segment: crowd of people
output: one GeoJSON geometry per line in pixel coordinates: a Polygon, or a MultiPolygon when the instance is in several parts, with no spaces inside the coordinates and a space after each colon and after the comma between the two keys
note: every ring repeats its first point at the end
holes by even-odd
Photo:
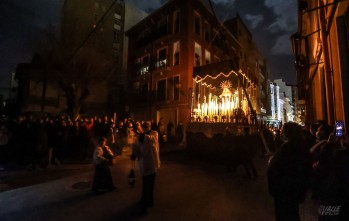
{"type": "MultiPolygon", "coordinates": [[[[96,192],[100,189],[113,190],[115,187],[113,183],[109,167],[113,157],[122,154],[124,148],[130,146],[133,150],[131,160],[138,160],[139,170],[143,178],[143,190],[140,204],[143,212],[153,205],[153,193],[156,171],[160,167],[159,146],[167,141],[172,134],[177,134],[177,141],[182,143],[183,135],[183,128],[179,124],[175,132],[173,122],[165,123],[162,117],[158,123],[152,122],[141,122],[126,118],[121,121],[108,116],[84,118],[74,121],[67,117],[50,118],[46,117],[33,118],[30,114],[26,116],[19,116],[16,120],[0,122],[0,167],[10,162],[26,165],[31,169],[38,167],[46,168],[49,164],[58,164],[65,160],[93,160],[95,164],[95,177],[92,190],[96,192]]],[[[349,220],[349,135],[335,136],[334,127],[323,121],[319,121],[307,127],[302,127],[296,123],[290,122],[284,123],[279,130],[264,129],[263,134],[267,145],[272,154],[269,160],[267,173],[269,193],[274,199],[276,221],[288,220],[293,221],[300,220],[299,207],[309,192],[312,199],[319,203],[322,209],[319,215],[319,220],[349,220]]],[[[253,165],[252,171],[257,178],[257,173],[253,165]]]]}
{"type": "MultiPolygon", "coordinates": [[[[63,161],[68,160],[85,160],[92,161],[94,165],[95,171],[91,189],[95,194],[112,191],[117,188],[114,184],[110,167],[115,161],[115,156],[122,155],[124,147],[131,147],[132,153],[130,160],[138,161],[139,170],[142,177],[142,193],[140,203],[140,214],[143,215],[147,212],[147,208],[153,206],[154,202],[153,198],[156,172],[160,167],[159,145],[167,142],[167,136],[174,136],[173,125],[170,121],[166,126],[162,117],[157,124],[151,122],[135,121],[129,118],[119,120],[106,116],[102,117],[82,118],[81,120],[73,121],[68,117],[58,117],[54,118],[46,117],[39,117],[35,118],[31,115],[26,116],[19,116],[16,120],[10,121],[2,121],[0,125],[0,152],[1,159],[0,166],[6,165],[13,162],[28,166],[28,169],[35,169],[38,167],[46,168],[51,164],[59,164],[63,161]]],[[[178,141],[184,136],[180,134],[178,141]]]]}
{"type": "MultiPolygon", "coordinates": [[[[121,155],[124,148],[134,143],[137,127],[143,123],[140,121],[136,121],[130,118],[118,119],[107,116],[84,117],[74,121],[67,116],[51,117],[35,117],[29,114],[27,115],[22,115],[15,119],[0,122],[0,166],[3,170],[6,164],[15,163],[22,165],[26,165],[31,169],[35,169],[38,167],[46,168],[51,164],[59,164],[63,161],[72,160],[92,160],[93,153],[95,148],[98,144],[98,139],[102,137],[106,137],[106,143],[111,149],[115,155],[121,155]]],[[[173,124],[169,122],[166,131],[166,125],[162,118],[158,123],[152,122],[152,129],[159,132],[160,142],[163,144],[168,141],[169,137],[174,137],[176,133],[179,136],[175,140],[183,139],[183,131],[180,124],[174,132],[173,124]]]]}
{"type": "Polygon", "coordinates": [[[319,220],[349,220],[349,161],[349,139],[348,135],[336,136],[334,132],[334,127],[323,121],[320,121],[307,128],[291,122],[285,123],[279,132],[275,133],[273,141],[269,139],[267,143],[272,147],[273,154],[269,161],[268,174],[268,181],[269,193],[274,199],[276,221],[282,221],[286,220],[295,221],[300,220],[299,209],[299,204],[304,201],[308,193],[310,194],[312,199],[319,205],[319,220]]]}

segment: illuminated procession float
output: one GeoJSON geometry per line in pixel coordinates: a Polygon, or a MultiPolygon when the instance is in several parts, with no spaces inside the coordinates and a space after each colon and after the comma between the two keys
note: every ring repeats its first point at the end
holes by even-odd
{"type": "Polygon", "coordinates": [[[227,60],[226,62],[222,62],[194,68],[193,81],[193,90],[191,100],[191,123],[188,127],[200,127],[202,131],[205,128],[215,127],[220,133],[228,127],[235,133],[237,133],[239,128],[248,127],[252,129],[256,126],[255,114],[257,95],[257,89],[256,84],[252,78],[241,71],[236,71],[231,68],[231,63],[227,60]]]}
{"type": "Polygon", "coordinates": [[[241,158],[241,154],[245,155],[244,151],[250,151],[252,146],[256,147],[260,142],[260,138],[258,132],[258,124],[255,111],[256,107],[257,93],[256,80],[240,71],[233,70],[229,62],[221,62],[221,63],[198,67],[194,68],[193,79],[193,90],[191,100],[191,117],[186,129],[186,136],[188,150],[197,155],[205,156],[211,158],[215,158],[222,162],[226,156],[231,156],[230,151],[234,152],[234,157],[241,158]],[[236,152],[237,148],[227,147],[230,145],[242,145],[246,148],[236,152]]]}

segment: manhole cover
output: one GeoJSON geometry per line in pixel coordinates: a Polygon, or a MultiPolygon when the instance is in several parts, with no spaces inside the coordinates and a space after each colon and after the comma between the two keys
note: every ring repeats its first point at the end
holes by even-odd
{"type": "Polygon", "coordinates": [[[84,181],[82,182],[78,182],[73,184],[72,187],[74,189],[79,190],[83,190],[91,188],[91,182],[88,182],[84,181]]]}

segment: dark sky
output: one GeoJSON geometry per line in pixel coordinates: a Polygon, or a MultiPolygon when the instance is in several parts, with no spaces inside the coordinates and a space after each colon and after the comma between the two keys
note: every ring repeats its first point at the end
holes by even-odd
{"type": "Polygon", "coordinates": [[[29,62],[31,61],[33,51],[37,50],[43,42],[45,30],[46,31],[51,28],[58,27],[59,23],[59,17],[62,4],[62,0],[0,0],[0,79],[0,87],[9,87],[11,73],[14,72],[18,63],[29,62]]]}
{"type": "MultiPolygon", "coordinates": [[[[271,79],[281,78],[288,83],[295,84],[295,71],[292,54],[290,36],[297,31],[297,22],[296,1],[284,0],[211,0],[214,4],[214,9],[216,13],[222,21],[234,17],[238,12],[249,28],[258,47],[262,54],[266,57],[271,79]]],[[[39,48],[41,48],[45,38],[45,32],[50,29],[58,30],[61,10],[64,0],[0,0],[0,87],[8,87],[11,73],[14,72],[18,63],[26,62],[30,62],[33,52],[39,48]]],[[[163,5],[166,0],[125,0],[147,12],[151,12],[163,5]]]]}

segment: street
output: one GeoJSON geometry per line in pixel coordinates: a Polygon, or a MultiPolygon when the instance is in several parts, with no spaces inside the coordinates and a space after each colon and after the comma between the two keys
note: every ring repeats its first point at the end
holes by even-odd
{"type": "MultiPolygon", "coordinates": [[[[244,168],[239,167],[235,173],[228,172],[224,166],[194,159],[184,151],[166,151],[161,154],[162,160],[162,166],[157,175],[155,190],[155,207],[150,208],[147,215],[139,217],[137,204],[141,193],[141,179],[137,173],[135,188],[130,187],[127,181],[127,176],[131,167],[128,157],[129,153],[125,153],[112,168],[112,174],[116,185],[118,189],[112,192],[98,195],[94,195],[89,191],[93,175],[93,166],[89,164],[71,166],[69,170],[66,165],[65,171],[76,169],[64,176],[57,176],[56,179],[6,191],[0,193],[0,221],[19,220],[23,221],[36,220],[85,220],[166,220],[220,220],[247,221],[264,220],[269,221],[273,220],[273,202],[267,191],[266,170],[266,160],[259,156],[255,161],[260,176],[254,180],[245,178],[244,168]]],[[[316,220],[316,208],[313,203],[309,201],[300,210],[302,220],[316,220]]]]}

